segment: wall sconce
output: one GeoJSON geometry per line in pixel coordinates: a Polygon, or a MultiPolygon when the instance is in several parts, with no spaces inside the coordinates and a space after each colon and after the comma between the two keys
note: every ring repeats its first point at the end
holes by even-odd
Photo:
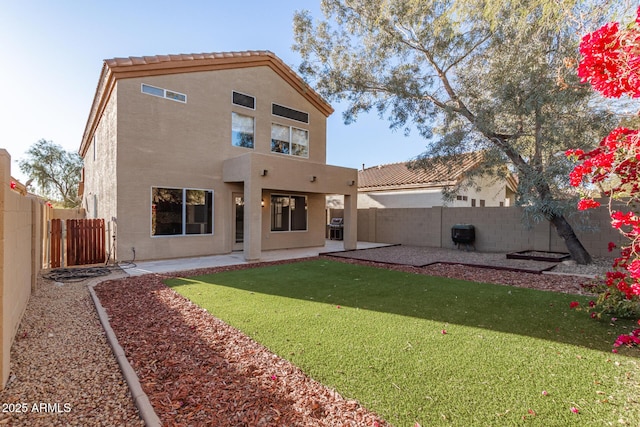
{"type": "Polygon", "coordinates": [[[310,176],[309,179],[310,182],[315,182],[317,178],[316,176],[310,176]]]}
{"type": "Polygon", "coordinates": [[[266,169],[262,169],[260,172],[260,176],[266,176],[268,172],[268,170],[266,169]]]}
{"type": "Polygon", "coordinates": [[[356,185],[355,184],[355,180],[351,180],[346,183],[350,186],[356,185]]]}
{"type": "Polygon", "coordinates": [[[265,206],[265,202],[263,198],[261,201],[261,207],[264,207],[265,206]]]}

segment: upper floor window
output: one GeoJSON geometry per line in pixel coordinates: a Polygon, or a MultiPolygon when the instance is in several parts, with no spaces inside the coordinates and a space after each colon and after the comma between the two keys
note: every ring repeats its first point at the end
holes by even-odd
{"type": "Polygon", "coordinates": [[[232,112],[232,145],[247,148],[254,148],[254,117],[247,116],[232,112]]]}
{"type": "Polygon", "coordinates": [[[232,93],[232,100],[233,104],[245,107],[251,109],[255,109],[255,97],[234,91],[232,93]]]}
{"type": "Polygon", "coordinates": [[[303,157],[308,157],[308,142],[309,138],[307,130],[282,125],[273,123],[272,125],[271,140],[271,151],[277,153],[288,154],[303,157]]]}
{"type": "Polygon", "coordinates": [[[301,111],[296,110],[283,106],[276,104],[272,104],[272,113],[273,115],[282,117],[298,121],[304,123],[309,123],[309,114],[301,111]]]}
{"type": "Polygon", "coordinates": [[[185,103],[187,102],[187,98],[185,94],[180,93],[173,91],[149,85],[143,83],[141,86],[141,92],[147,94],[164,98],[169,99],[180,102],[185,103]]]}

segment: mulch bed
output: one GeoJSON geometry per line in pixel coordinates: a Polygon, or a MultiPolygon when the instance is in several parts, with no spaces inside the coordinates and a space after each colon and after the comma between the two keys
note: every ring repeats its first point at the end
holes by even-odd
{"type": "MultiPolygon", "coordinates": [[[[274,262],[213,268],[168,275],[149,275],[101,283],[95,289],[110,318],[111,325],[156,412],[164,424],[178,426],[212,425],[221,426],[387,426],[386,422],[353,400],[348,400],[307,376],[299,369],[176,293],[163,284],[164,279],[293,262],[297,261],[274,262]]],[[[573,276],[541,275],[456,265],[434,265],[423,268],[345,259],[341,261],[416,273],[572,293],[585,293],[579,285],[586,279],[573,276]]]]}
{"type": "MultiPolygon", "coordinates": [[[[122,280],[104,282],[94,288],[109,315],[111,326],[140,380],[142,387],[163,424],[177,426],[215,425],[220,426],[387,426],[386,422],[353,400],[348,400],[307,376],[299,369],[287,361],[271,353],[265,348],[165,286],[162,282],[169,276],[148,275],[122,280]]],[[[234,266],[196,272],[201,273],[242,268],[247,266],[234,266]]]]}

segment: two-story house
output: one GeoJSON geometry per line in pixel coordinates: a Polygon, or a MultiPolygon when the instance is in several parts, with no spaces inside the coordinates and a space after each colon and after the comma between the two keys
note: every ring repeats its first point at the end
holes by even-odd
{"type": "Polygon", "coordinates": [[[337,194],[345,196],[344,249],[356,249],[357,170],[326,165],[326,120],[333,108],[273,53],[266,51],[239,52],[120,58],[105,60],[79,151],[85,162],[81,190],[88,218],[106,218],[115,259],[157,259],[220,254],[242,249],[247,260],[260,260],[262,250],[319,246],[325,243],[325,195],[337,194]]]}

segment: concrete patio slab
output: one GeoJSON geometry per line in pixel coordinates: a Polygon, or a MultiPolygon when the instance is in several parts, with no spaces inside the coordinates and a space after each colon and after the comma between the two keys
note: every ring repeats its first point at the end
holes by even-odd
{"type": "MultiPolygon", "coordinates": [[[[134,267],[130,268],[123,267],[127,273],[132,276],[138,276],[146,274],[157,274],[205,268],[219,267],[231,265],[246,264],[250,263],[245,260],[242,251],[227,254],[197,257],[147,261],[136,261],[134,267]]],[[[260,261],[274,261],[312,257],[325,253],[334,253],[344,251],[343,242],[335,240],[327,240],[324,246],[305,248],[288,249],[267,251],[263,251],[260,261]]],[[[357,242],[357,250],[388,246],[388,244],[383,243],[357,242]]]]}

